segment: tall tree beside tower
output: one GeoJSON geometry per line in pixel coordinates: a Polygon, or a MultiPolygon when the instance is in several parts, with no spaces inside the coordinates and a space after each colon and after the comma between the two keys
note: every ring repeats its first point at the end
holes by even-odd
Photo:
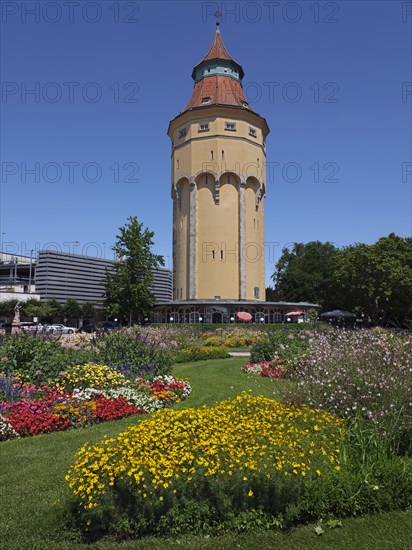
{"type": "Polygon", "coordinates": [[[137,217],[128,217],[128,223],[118,229],[120,233],[116,236],[117,240],[112,249],[118,259],[113,272],[106,271],[106,276],[104,284],[105,290],[104,304],[111,316],[127,320],[130,325],[133,319],[139,321],[149,314],[155,300],[151,288],[154,279],[153,270],[165,264],[162,256],[154,254],[152,250],[154,233],[143,227],[143,224],[138,222],[137,217]]]}

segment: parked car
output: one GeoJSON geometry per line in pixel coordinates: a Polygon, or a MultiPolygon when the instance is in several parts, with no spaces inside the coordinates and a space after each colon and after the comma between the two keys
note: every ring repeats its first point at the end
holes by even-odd
{"type": "Polygon", "coordinates": [[[94,323],[89,323],[80,327],[79,332],[84,333],[92,333],[97,331],[98,330],[98,326],[97,323],[93,322],[94,323]]]}
{"type": "Polygon", "coordinates": [[[24,332],[29,333],[34,333],[41,332],[43,328],[41,324],[33,322],[21,322],[21,328],[24,332]]]}
{"type": "Polygon", "coordinates": [[[72,334],[78,332],[78,329],[74,327],[68,327],[62,324],[50,324],[52,325],[47,325],[45,328],[45,332],[51,334],[72,334]]]}
{"type": "Polygon", "coordinates": [[[83,326],[79,329],[80,332],[91,333],[99,331],[104,332],[110,332],[114,329],[118,328],[118,324],[117,322],[109,321],[100,321],[98,322],[94,322],[87,324],[83,326]]]}

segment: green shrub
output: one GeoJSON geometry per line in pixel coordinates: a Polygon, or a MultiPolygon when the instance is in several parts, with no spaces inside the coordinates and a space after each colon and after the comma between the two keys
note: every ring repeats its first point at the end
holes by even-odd
{"type": "Polygon", "coordinates": [[[314,521],[321,518],[334,517],[340,518],[358,516],[373,513],[406,509],[412,505],[412,461],[394,456],[375,465],[366,477],[363,472],[358,469],[356,463],[352,464],[338,472],[329,472],[315,480],[308,480],[305,484],[304,490],[295,506],[291,507],[285,516],[287,523],[292,524],[298,522],[314,521]]]}
{"type": "Polygon", "coordinates": [[[256,341],[251,348],[251,355],[250,362],[255,363],[263,361],[269,361],[275,358],[287,360],[293,360],[300,357],[306,352],[309,347],[309,341],[310,331],[293,332],[287,329],[283,329],[269,333],[256,341]]]}
{"type": "Polygon", "coordinates": [[[7,338],[3,340],[0,349],[0,371],[16,376],[20,375],[23,380],[27,380],[34,384],[41,385],[58,379],[60,372],[64,371],[73,366],[86,363],[90,358],[91,352],[85,350],[61,347],[61,341],[54,339],[45,340],[29,335],[22,334],[15,338],[7,338]]]}
{"type": "Polygon", "coordinates": [[[160,347],[141,334],[132,335],[125,331],[114,331],[108,335],[99,336],[97,340],[97,345],[99,349],[97,362],[119,370],[128,378],[133,379],[139,377],[143,377],[149,380],[156,376],[170,375],[172,362],[170,353],[160,347]]]}
{"type": "Polygon", "coordinates": [[[90,510],[87,514],[87,524],[83,515],[79,513],[74,501],[71,502],[71,516],[88,539],[95,540],[107,534],[113,535],[123,538],[128,536],[139,537],[154,535],[165,536],[187,534],[217,534],[222,530],[246,531],[251,528],[264,526],[268,528],[282,524],[281,514],[285,513],[290,504],[296,502],[303,489],[303,480],[298,477],[285,477],[283,473],[271,470],[272,479],[268,480],[266,471],[255,475],[247,485],[243,480],[243,474],[235,473],[231,476],[207,477],[201,472],[194,474],[191,483],[180,481],[174,482],[175,492],[162,491],[144,496],[135,491],[126,480],[116,480],[111,490],[104,495],[101,507],[90,510]]]}

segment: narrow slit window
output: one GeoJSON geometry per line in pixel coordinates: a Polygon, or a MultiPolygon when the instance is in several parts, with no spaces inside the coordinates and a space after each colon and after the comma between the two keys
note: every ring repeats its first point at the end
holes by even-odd
{"type": "Polygon", "coordinates": [[[226,159],[225,158],[225,154],[223,149],[222,151],[222,160],[226,159]]]}
{"type": "Polygon", "coordinates": [[[212,250],[212,260],[215,260],[215,252],[216,251],[212,250]]]}
{"type": "Polygon", "coordinates": [[[220,252],[221,260],[225,259],[224,258],[224,253],[222,249],[220,252]]]}
{"type": "Polygon", "coordinates": [[[211,158],[212,161],[213,159],[213,151],[210,152],[211,158]]]}

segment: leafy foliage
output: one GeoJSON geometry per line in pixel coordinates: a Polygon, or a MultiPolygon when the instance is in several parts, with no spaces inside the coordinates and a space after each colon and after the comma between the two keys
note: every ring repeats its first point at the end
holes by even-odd
{"type": "Polygon", "coordinates": [[[84,365],[88,363],[102,364],[117,369],[128,378],[136,378],[140,376],[151,379],[155,376],[170,374],[171,361],[170,354],[166,351],[157,347],[138,335],[133,337],[123,332],[116,331],[108,335],[103,334],[90,342],[87,341],[78,345],[53,337],[40,338],[22,333],[18,338],[4,338],[0,348],[0,372],[14,375],[19,374],[26,380],[39,385],[57,380],[61,372],[77,365],[84,365]]]}
{"type": "Polygon", "coordinates": [[[147,379],[151,379],[156,376],[169,374],[171,367],[171,358],[169,353],[165,350],[157,346],[145,337],[138,333],[134,336],[125,331],[115,331],[110,334],[101,336],[97,340],[99,362],[106,364],[113,368],[116,368],[129,379],[134,379],[141,376],[147,379]]]}
{"type": "Polygon", "coordinates": [[[360,417],[369,421],[362,432],[365,440],[358,445],[364,449],[375,428],[380,435],[372,437],[374,441],[382,437],[393,444],[393,448],[412,453],[412,406],[410,396],[410,388],[412,384],[412,339],[409,333],[396,333],[379,329],[354,331],[335,330],[322,334],[313,334],[310,349],[294,362],[294,367],[288,371],[288,377],[297,383],[285,388],[285,398],[296,403],[303,402],[313,407],[326,409],[348,419],[351,423],[360,417]]]}
{"type": "Polygon", "coordinates": [[[90,352],[80,349],[66,348],[62,347],[60,341],[56,339],[40,339],[23,333],[17,338],[5,338],[0,347],[0,371],[11,374],[19,374],[22,378],[30,381],[35,384],[45,384],[52,380],[56,380],[60,372],[72,366],[87,363],[90,356],[90,352]]]}
{"type": "Polygon", "coordinates": [[[137,217],[129,217],[127,224],[119,229],[120,233],[117,237],[117,241],[113,248],[119,260],[115,265],[113,272],[106,270],[105,287],[105,305],[113,317],[124,318],[130,323],[134,319],[140,320],[150,312],[154,302],[154,297],[150,289],[153,282],[153,275],[152,270],[164,264],[163,256],[152,254],[151,249],[154,234],[137,221],[137,217]]]}
{"type": "Polygon", "coordinates": [[[292,250],[284,248],[281,256],[276,265],[276,272],[271,276],[275,284],[274,294],[270,293],[272,297],[281,300],[295,302],[303,301],[322,304],[324,307],[335,306],[334,296],[335,290],[333,284],[333,270],[334,262],[337,251],[336,247],[330,242],[322,243],[318,241],[313,241],[306,244],[300,243],[294,243],[292,250]]]}
{"type": "Polygon", "coordinates": [[[388,236],[380,239],[373,245],[359,244],[344,248],[337,253],[335,260],[335,284],[341,293],[343,306],[347,309],[352,309],[362,313],[369,317],[374,325],[383,325],[390,321],[395,325],[403,324],[408,318],[412,319],[412,238],[401,238],[392,233],[388,236]]]}
{"type": "Polygon", "coordinates": [[[412,322],[412,238],[401,238],[392,233],[373,244],[358,244],[338,249],[330,242],[322,243],[318,241],[306,243],[294,243],[292,250],[284,248],[272,278],[276,288],[269,293],[272,299],[298,302],[302,301],[318,303],[326,310],[338,308],[354,311],[375,325],[391,324],[395,326],[410,326],[412,322]]]}
{"type": "Polygon", "coordinates": [[[286,329],[271,332],[257,340],[252,346],[250,360],[251,363],[258,363],[264,361],[271,361],[277,358],[291,361],[299,357],[308,349],[309,343],[309,333],[303,330],[293,332],[286,329]]]}

